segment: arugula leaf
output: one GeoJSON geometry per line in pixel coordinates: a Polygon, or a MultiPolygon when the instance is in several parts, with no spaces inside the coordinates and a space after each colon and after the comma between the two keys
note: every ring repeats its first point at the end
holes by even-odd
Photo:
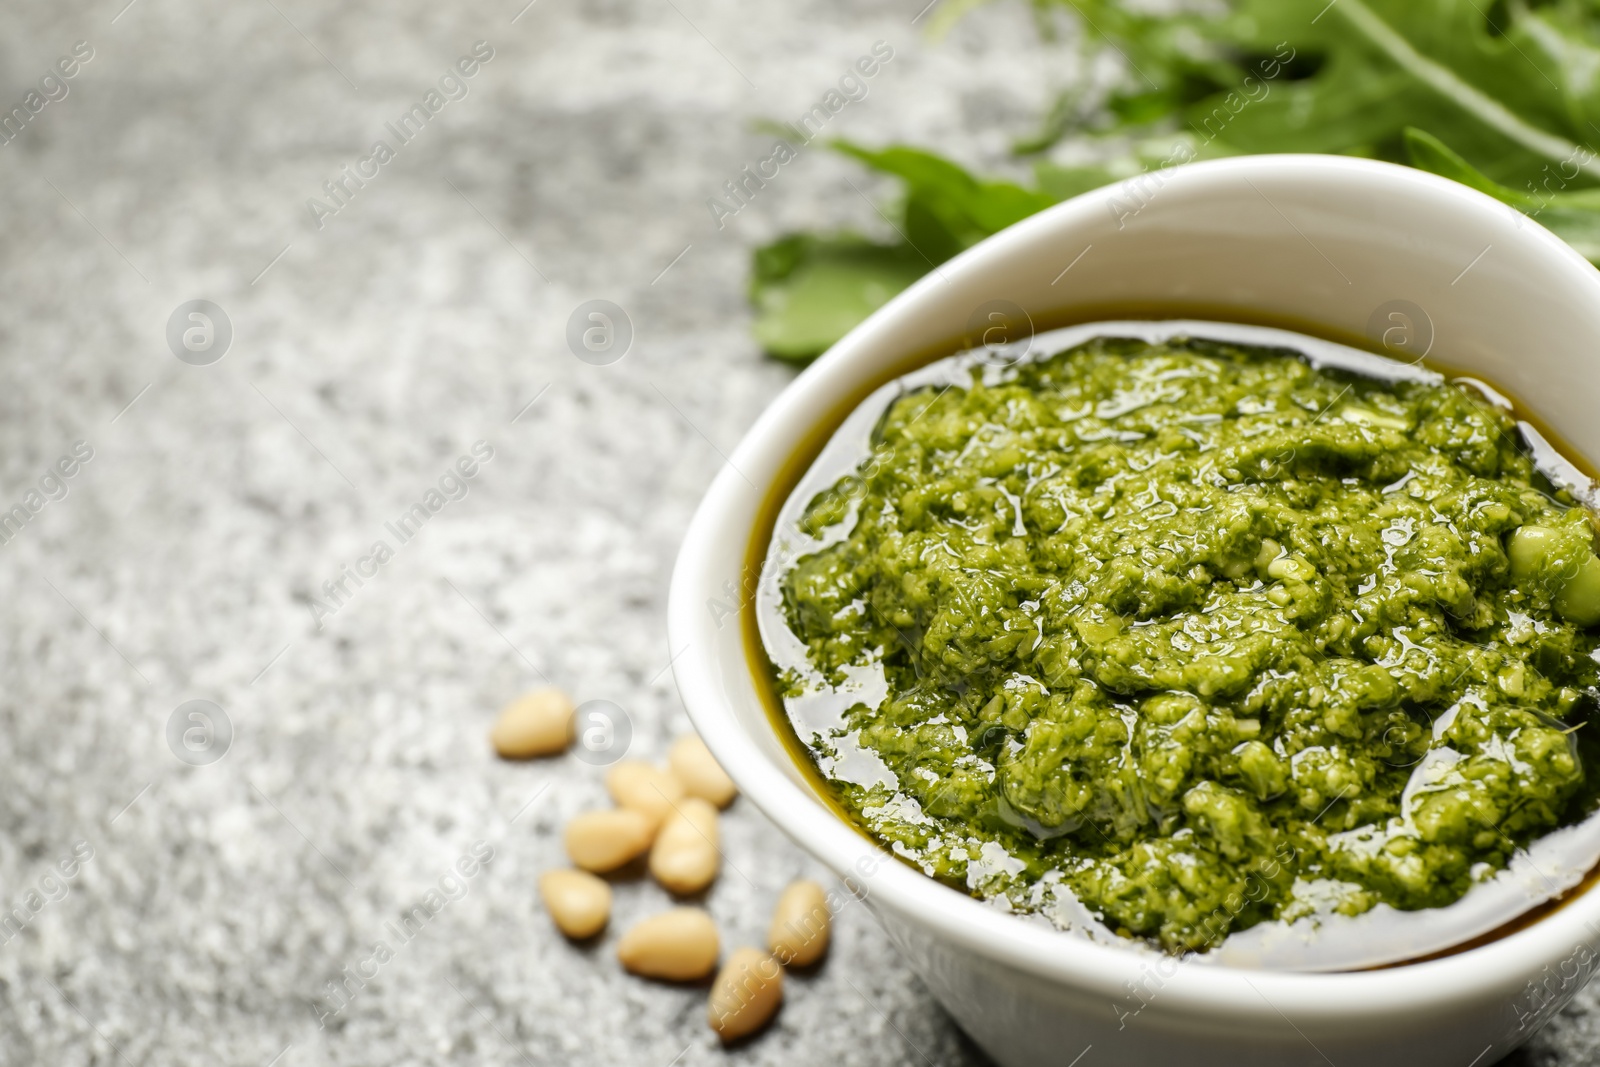
{"type": "Polygon", "coordinates": [[[908,245],[882,245],[850,233],[823,237],[798,233],[756,250],[749,297],[757,312],[754,334],[768,354],[787,361],[805,363],[820,354],[866,317],[929,270],[929,264],[908,245]]]}
{"type": "MultiPolygon", "coordinates": [[[[1431,130],[1497,180],[1520,186],[1600,133],[1600,30],[1591,0],[1232,0],[1221,15],[1168,18],[1127,13],[1122,0],[1039,0],[1078,15],[1092,35],[1109,43],[1129,64],[1126,87],[1108,99],[1109,133],[1164,122],[1189,130],[1215,152],[1336,151],[1407,162],[1404,131],[1408,126],[1431,130]],[[1170,102],[1167,108],[1134,105],[1153,98],[1170,102]]],[[[1583,185],[1600,182],[1600,166],[1591,161],[1581,168],[1583,185]]]]}
{"type": "Polygon", "coordinates": [[[906,184],[907,208],[929,213],[936,221],[937,232],[928,235],[936,239],[952,238],[961,242],[951,254],[1054,203],[1054,199],[1006,181],[981,181],[949,161],[925,151],[900,145],[876,151],[843,140],[834,142],[835,149],[856,158],[879,172],[901,178],[906,184]]]}
{"type": "Polygon", "coordinates": [[[977,178],[958,165],[926,151],[900,145],[874,150],[847,141],[834,141],[830,147],[902,182],[905,192],[896,217],[890,219],[898,240],[882,244],[853,233],[787,236],[755,252],[750,298],[757,312],[754,334],[769,354],[792,362],[806,362],[825,350],[879,306],[933,268],[986,237],[1070,195],[1105,183],[1111,177],[1101,169],[1041,168],[1041,188],[1032,190],[1011,182],[977,178]]]}
{"type": "Polygon", "coordinates": [[[1575,170],[1575,165],[1557,169],[1538,192],[1530,194],[1511,189],[1492,180],[1431,134],[1413,128],[1406,131],[1406,141],[1413,166],[1451,179],[1490,195],[1536,219],[1592,262],[1600,262],[1600,189],[1594,188],[1569,191],[1547,188],[1567,179],[1567,170],[1575,170]]]}
{"type": "Polygon", "coordinates": [[[1462,157],[1436,137],[1425,131],[1413,127],[1405,129],[1405,140],[1411,166],[1443,176],[1483,192],[1519,209],[1531,210],[1538,206],[1538,201],[1494,181],[1472,166],[1462,157]]]}

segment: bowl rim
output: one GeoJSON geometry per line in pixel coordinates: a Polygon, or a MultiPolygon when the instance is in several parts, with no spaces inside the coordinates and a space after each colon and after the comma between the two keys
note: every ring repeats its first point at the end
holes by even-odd
{"type": "MultiPolygon", "coordinates": [[[[718,534],[755,491],[757,506],[771,488],[771,477],[750,484],[744,472],[770,463],[770,454],[792,454],[797,434],[814,429],[842,394],[832,386],[858,355],[892,342],[900,321],[937,296],[945,282],[929,274],[886,303],[797,376],[764,410],[717,474],[687,528],[670,583],[668,627],[675,679],[692,723],[750,801],[796,842],[840,876],[859,895],[927,927],[946,941],[977,956],[1116,1005],[1153,966],[1149,955],[1086,940],[1026,922],[948,887],[895,859],[794,782],[747,735],[722,696],[715,622],[702,605],[722,588],[726,556],[718,550],[718,534]]],[[[1283,1021],[1290,1015],[1307,1023],[1346,1021],[1358,1013],[1374,1026],[1457,1009],[1463,999],[1505,999],[1521,989],[1532,975],[1600,939],[1600,893],[1584,890],[1530,926],[1454,955],[1377,970],[1323,973],[1286,972],[1204,965],[1180,966],[1162,980],[1154,1006],[1163,1015],[1283,1021]]],[[[1187,164],[1171,173],[1186,184],[1234,184],[1245,179],[1322,182],[1358,179],[1432,197],[1486,221],[1511,209],[1486,195],[1439,176],[1399,165],[1350,157],[1284,154],[1227,158],[1187,164]]],[[[939,267],[946,276],[988,273],[1035,239],[1105,211],[1120,182],[1059,203],[977,244],[939,267]]],[[[1600,305],[1600,271],[1534,220],[1520,229],[1556,271],[1579,272],[1600,305]]],[[[740,557],[754,531],[739,531],[740,557]]]]}

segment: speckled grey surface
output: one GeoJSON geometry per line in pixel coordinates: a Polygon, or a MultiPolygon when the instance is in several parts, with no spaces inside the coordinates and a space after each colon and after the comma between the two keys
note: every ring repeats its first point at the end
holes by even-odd
{"type": "MultiPolygon", "coordinates": [[[[598,770],[573,760],[511,766],[492,759],[484,735],[499,703],[541,677],[627,709],[637,754],[657,756],[688,724],[672,687],[663,624],[667,577],[687,517],[727,450],[792,373],[757,356],[742,297],[748,247],[785,228],[823,223],[881,225],[838,162],[808,151],[719,232],[703,202],[767,147],[750,120],[798,116],[879,39],[897,55],[831,128],[871,141],[906,138],[988,166],[1075,69],[1064,49],[1041,50],[1021,6],[989,8],[934,44],[912,23],[922,0],[825,0],[757,8],[727,0],[521,0],[488,3],[124,0],[30,2],[0,12],[0,99],[8,109],[80,39],[95,55],[0,155],[0,511],[20,502],[80,439],[94,455],[0,552],[4,681],[0,702],[0,902],[29,921],[0,935],[0,1064],[980,1064],[860,907],[844,911],[830,963],[791,984],[778,1026],[759,1040],[725,1053],[703,1026],[703,993],[625,979],[614,962],[615,930],[666,903],[648,881],[620,883],[613,930],[594,947],[568,946],[536,910],[534,878],[561,859],[558,826],[603,797],[598,770]],[[306,205],[480,39],[495,57],[320,230],[306,205]],[[563,340],[572,309],[596,297],[625,307],[637,335],[628,356],[606,368],[579,362],[563,340]],[[225,309],[235,336],[220,362],[190,367],[168,350],[165,324],[179,303],[203,296],[225,309]],[[223,707],[234,737],[220,762],[188,767],[168,748],[168,718],[194,698],[223,707]],[[404,545],[385,529],[481,439],[495,450],[468,487],[404,545]],[[494,858],[404,945],[388,931],[480,841],[494,858]],[[379,939],[393,951],[342,1011],[327,1016],[326,984],[369,960],[379,939]],[[395,554],[337,606],[322,590],[382,538],[395,554]]],[[[708,901],[730,944],[757,939],[778,888],[818,868],[743,802],[725,820],[728,866],[708,901]]],[[[1523,1053],[1529,1063],[1591,1063],[1600,1053],[1595,998],[1587,995],[1523,1053]]]]}

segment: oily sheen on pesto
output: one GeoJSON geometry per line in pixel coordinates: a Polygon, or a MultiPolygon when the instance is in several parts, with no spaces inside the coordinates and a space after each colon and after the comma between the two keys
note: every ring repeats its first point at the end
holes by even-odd
{"type": "Polygon", "coordinates": [[[1588,752],[1600,637],[1600,571],[1589,512],[1535,469],[1512,416],[1478,393],[1417,369],[1386,380],[1310,363],[1299,352],[1206,339],[1103,336],[998,367],[969,359],[901,390],[833,450],[853,451],[845,475],[792,510],[794,537],[776,538],[764,572],[762,630],[792,722],[839,801],[872,835],[929,874],[1012,909],[1106,930],[1173,952],[1206,951],[1257,925],[1449,908],[1505,870],[1528,845],[1589,815],[1598,790],[1588,752]]]}

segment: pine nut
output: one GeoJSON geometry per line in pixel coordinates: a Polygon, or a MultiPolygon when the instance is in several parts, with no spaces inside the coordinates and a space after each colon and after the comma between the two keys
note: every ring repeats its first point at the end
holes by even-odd
{"type": "Polygon", "coordinates": [[[619,763],[606,773],[605,781],[608,792],[619,806],[637,811],[649,817],[655,826],[659,826],[685,794],[683,787],[675,777],[667,772],[643,762],[630,760],[619,763]]]}
{"type": "Polygon", "coordinates": [[[491,731],[491,741],[497,753],[506,759],[522,759],[557,754],[565,751],[572,739],[573,704],[565,694],[555,688],[541,688],[527,693],[508,704],[501,712],[491,731]]]}
{"type": "Polygon", "coordinates": [[[721,808],[725,808],[737,794],[736,786],[717,762],[703,741],[697,735],[688,735],[675,742],[669,751],[669,765],[674,775],[682,784],[688,795],[699,797],[721,808]]]}
{"type": "Polygon", "coordinates": [[[570,820],[565,833],[565,843],[568,854],[576,866],[592,872],[606,872],[620,867],[642,854],[649,848],[654,835],[655,826],[645,815],[627,808],[582,813],[570,820]]]}
{"type": "Polygon", "coordinates": [[[608,921],[612,899],[612,890],[605,881],[587,872],[575,870],[551,870],[540,877],[539,888],[546,908],[555,924],[564,935],[575,940],[587,939],[602,930],[608,921]]]}
{"type": "Polygon", "coordinates": [[[819,960],[826,951],[830,938],[831,916],[822,887],[813,881],[801,880],[790,884],[780,897],[775,909],[768,935],[769,949],[776,958],[786,965],[808,966],[819,960]]]}
{"type": "Polygon", "coordinates": [[[714,981],[708,1005],[708,1021],[724,1042],[731,1042],[756,1032],[768,1024],[781,1005],[783,972],[778,962],[769,955],[755,948],[743,947],[732,953],[714,981]]]}
{"type": "Polygon", "coordinates": [[[691,981],[707,976],[715,967],[720,945],[716,928],[708,913],[696,908],[678,908],[640,921],[624,934],[617,948],[618,959],[628,971],[645,977],[678,981],[691,981]]]}
{"type": "Polygon", "coordinates": [[[691,796],[683,800],[663,824],[650,853],[649,866],[651,873],[661,885],[675,894],[688,895],[701,891],[715,879],[719,865],[717,810],[707,801],[691,796]]]}

